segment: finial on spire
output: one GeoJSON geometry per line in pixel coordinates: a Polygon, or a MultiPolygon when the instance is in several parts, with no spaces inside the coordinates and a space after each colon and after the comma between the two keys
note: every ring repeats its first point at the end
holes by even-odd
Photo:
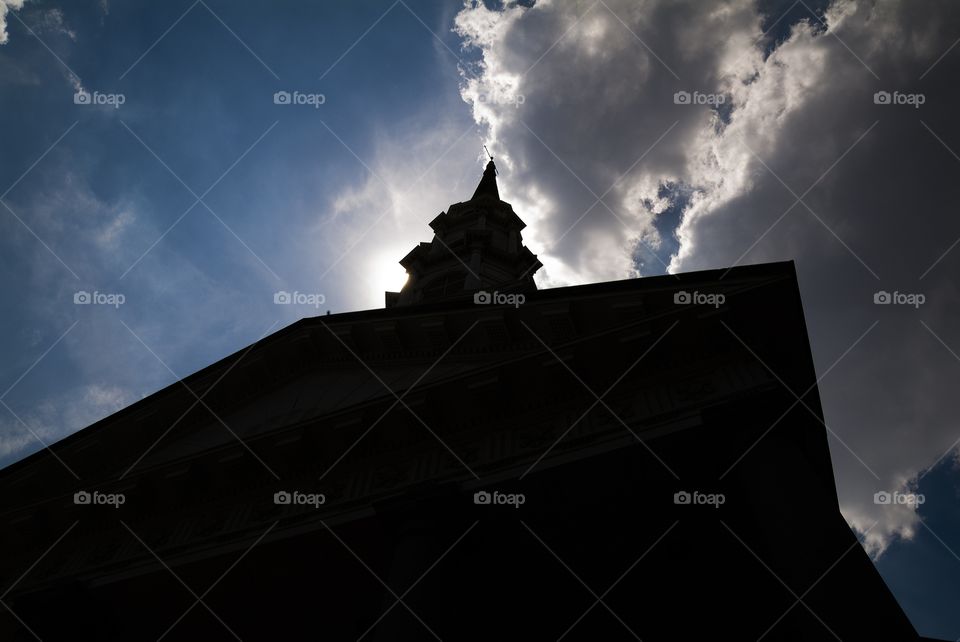
{"type": "Polygon", "coordinates": [[[483,173],[481,180],[471,200],[476,199],[482,196],[491,196],[499,201],[499,194],[496,181],[496,177],[498,173],[492,157],[484,144],[484,148],[490,158],[483,173]]]}
{"type": "Polygon", "coordinates": [[[487,147],[484,143],[483,147],[485,152],[489,158],[488,167],[492,165],[495,175],[498,175],[498,171],[495,166],[493,162],[494,158],[487,148],[487,147]]]}

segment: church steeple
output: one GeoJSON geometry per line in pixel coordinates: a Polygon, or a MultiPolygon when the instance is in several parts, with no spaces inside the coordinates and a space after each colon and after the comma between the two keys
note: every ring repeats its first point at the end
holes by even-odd
{"type": "Polygon", "coordinates": [[[497,173],[493,158],[491,157],[482,176],[481,180],[472,197],[471,200],[476,200],[485,196],[489,196],[499,201],[499,193],[496,179],[497,173]]]}
{"type": "Polygon", "coordinates": [[[505,293],[531,292],[537,290],[532,276],[542,265],[538,259],[522,242],[521,230],[526,226],[513,210],[510,204],[501,200],[497,183],[497,169],[491,156],[471,200],[451,205],[446,212],[442,212],[429,224],[435,233],[431,243],[421,242],[400,261],[410,277],[401,292],[386,292],[386,306],[405,305],[471,298],[479,291],[495,291],[505,293]]]}

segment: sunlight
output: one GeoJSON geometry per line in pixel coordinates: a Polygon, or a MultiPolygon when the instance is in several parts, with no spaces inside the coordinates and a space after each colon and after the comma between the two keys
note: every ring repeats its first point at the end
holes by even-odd
{"type": "Polygon", "coordinates": [[[384,291],[398,292],[407,281],[407,274],[403,267],[398,263],[398,259],[406,254],[400,249],[386,251],[374,257],[367,265],[365,271],[365,281],[368,286],[369,298],[379,307],[383,307],[384,291]]]}

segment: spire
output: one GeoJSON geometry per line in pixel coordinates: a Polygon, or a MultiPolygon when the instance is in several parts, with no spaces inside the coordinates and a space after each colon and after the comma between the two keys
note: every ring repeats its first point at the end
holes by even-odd
{"type": "Polygon", "coordinates": [[[455,203],[428,223],[434,234],[433,241],[420,243],[399,261],[408,274],[408,279],[400,292],[387,292],[384,299],[387,307],[454,301],[468,302],[477,298],[479,292],[488,290],[505,294],[534,292],[537,288],[532,276],[542,265],[535,255],[524,245],[521,232],[526,227],[510,204],[500,200],[496,179],[497,169],[491,156],[476,190],[469,201],[455,203]]]}
{"type": "Polygon", "coordinates": [[[479,184],[471,200],[475,200],[484,196],[490,196],[497,200],[500,200],[496,179],[497,172],[492,156],[487,164],[479,184]]]}

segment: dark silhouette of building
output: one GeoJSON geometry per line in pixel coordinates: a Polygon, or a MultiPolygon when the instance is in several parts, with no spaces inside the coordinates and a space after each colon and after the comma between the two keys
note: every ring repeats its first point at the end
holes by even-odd
{"type": "Polygon", "coordinates": [[[748,640],[920,640],[840,514],[794,266],[786,262],[537,291],[531,277],[541,263],[521,242],[523,223],[500,198],[492,160],[472,198],[433,219],[434,241],[417,247],[402,260],[411,277],[401,293],[387,294],[387,308],[304,319],[1,471],[3,639],[324,639],[419,640],[423,639],[748,640]]]}
{"type": "Polygon", "coordinates": [[[435,234],[433,243],[420,243],[399,262],[408,272],[408,282],[400,293],[386,292],[386,306],[405,305],[444,300],[469,298],[486,287],[504,295],[536,291],[533,275],[542,265],[531,251],[522,244],[521,231],[526,225],[514,212],[510,204],[500,200],[496,177],[496,167],[491,157],[473,197],[469,201],[452,205],[429,223],[435,234]]]}

